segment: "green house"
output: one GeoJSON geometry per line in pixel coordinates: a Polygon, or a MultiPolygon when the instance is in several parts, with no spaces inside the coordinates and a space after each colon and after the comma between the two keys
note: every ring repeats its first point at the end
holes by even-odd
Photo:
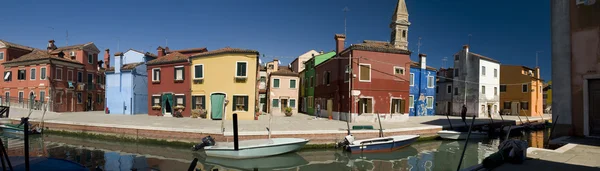
{"type": "Polygon", "coordinates": [[[314,94],[315,90],[314,90],[316,78],[315,67],[327,60],[335,56],[336,52],[332,51],[332,52],[325,53],[314,57],[305,62],[305,69],[300,75],[303,81],[301,87],[301,94],[304,104],[301,110],[306,113],[311,115],[315,115],[315,109],[314,94]]]}

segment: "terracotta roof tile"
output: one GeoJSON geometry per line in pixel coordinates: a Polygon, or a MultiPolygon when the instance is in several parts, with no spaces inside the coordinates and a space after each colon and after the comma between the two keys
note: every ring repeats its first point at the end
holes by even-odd
{"type": "Polygon", "coordinates": [[[255,50],[245,49],[233,48],[229,47],[225,47],[225,48],[220,49],[206,52],[193,55],[190,57],[197,57],[213,55],[227,53],[248,53],[259,54],[259,52],[255,50]]]}
{"type": "MultiPolygon", "coordinates": [[[[122,71],[132,70],[136,67],[140,65],[144,64],[144,62],[138,62],[140,63],[136,63],[124,64],[121,68],[122,71]]],[[[106,71],[114,71],[115,68],[113,67],[109,67],[111,68],[106,69],[106,71]]]]}
{"type": "Polygon", "coordinates": [[[183,54],[186,53],[195,52],[199,53],[208,51],[207,50],[207,48],[206,47],[203,47],[199,48],[191,48],[187,49],[175,50],[170,51],[167,53],[178,52],[179,52],[183,54]]]}
{"type": "Polygon", "coordinates": [[[75,49],[84,49],[82,48],[88,45],[93,44],[93,42],[87,42],[89,43],[81,44],[74,45],[68,46],[59,47],[51,52],[54,54],[55,53],[60,53],[58,52],[68,50],[75,49]]]}
{"type": "Polygon", "coordinates": [[[147,65],[151,65],[166,64],[171,63],[184,62],[188,61],[188,56],[182,54],[178,52],[174,52],[169,54],[147,62],[147,65]]]}
{"type": "Polygon", "coordinates": [[[50,58],[69,62],[81,64],[79,61],[73,60],[66,58],[62,58],[51,54],[46,51],[35,49],[37,50],[32,51],[32,52],[22,56],[16,59],[9,61],[4,63],[13,63],[29,61],[33,61],[42,59],[46,59],[50,58]]]}
{"type": "Polygon", "coordinates": [[[347,52],[351,50],[360,50],[377,52],[388,53],[405,54],[410,55],[411,53],[410,51],[397,48],[395,48],[391,43],[380,41],[366,40],[359,44],[354,44],[349,47],[342,52],[342,54],[347,52]]]}
{"type": "Polygon", "coordinates": [[[298,73],[293,72],[291,69],[286,66],[282,67],[280,66],[276,72],[272,72],[271,75],[284,76],[298,76],[298,73]]]}
{"type": "Polygon", "coordinates": [[[30,47],[14,43],[8,42],[9,41],[0,40],[0,42],[1,42],[7,46],[9,47],[16,48],[24,50],[32,51],[36,49],[31,47],[30,47]]]}

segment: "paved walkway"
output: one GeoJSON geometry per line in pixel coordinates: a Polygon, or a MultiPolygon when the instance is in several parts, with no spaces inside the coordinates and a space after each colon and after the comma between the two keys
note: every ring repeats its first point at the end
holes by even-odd
{"type": "MultiPolygon", "coordinates": [[[[62,113],[47,112],[44,117],[44,121],[48,123],[66,124],[120,128],[127,128],[170,131],[201,133],[222,134],[221,125],[224,124],[225,130],[225,135],[231,135],[232,121],[218,121],[202,119],[162,117],[143,115],[108,115],[101,111],[99,112],[84,112],[62,113]]],[[[272,134],[302,134],[325,133],[341,133],[346,132],[347,127],[346,122],[342,121],[330,120],[323,118],[315,120],[310,116],[302,114],[298,114],[290,117],[273,117],[271,123],[272,134]]],[[[436,128],[449,128],[449,120],[444,116],[425,116],[423,117],[411,117],[408,121],[402,122],[381,122],[385,132],[407,131],[436,128]]],[[[239,121],[239,129],[240,135],[267,135],[266,129],[269,125],[269,119],[268,115],[263,115],[257,120],[245,120],[239,121]]],[[[28,114],[28,109],[11,108],[10,119],[18,119],[28,114]]],[[[31,121],[40,121],[42,117],[42,111],[35,111],[30,115],[31,121]]],[[[461,121],[460,117],[450,117],[453,127],[466,125],[461,121]]],[[[519,119],[515,116],[504,116],[505,122],[515,123],[519,123],[519,119]]],[[[357,125],[372,125],[379,130],[379,126],[377,122],[358,123],[350,123],[350,126],[357,125]]],[[[487,124],[491,122],[490,119],[476,119],[476,125],[487,124]]],[[[529,117],[529,121],[539,121],[542,117],[529,117]]],[[[377,130],[356,131],[359,132],[377,132],[377,130]]],[[[522,122],[527,122],[526,117],[521,117],[522,122]]],[[[543,118],[548,120],[551,115],[547,115],[543,118]]],[[[500,119],[495,119],[494,122],[500,122],[500,119]]]]}

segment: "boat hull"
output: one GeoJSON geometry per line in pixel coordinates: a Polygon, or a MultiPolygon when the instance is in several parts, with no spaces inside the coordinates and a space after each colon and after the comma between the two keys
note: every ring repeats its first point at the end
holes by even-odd
{"type": "Polygon", "coordinates": [[[232,144],[221,145],[220,147],[217,142],[217,146],[212,146],[206,147],[203,151],[207,156],[212,157],[226,158],[235,159],[244,159],[264,157],[277,155],[291,152],[299,150],[307,144],[309,140],[305,139],[291,138],[274,138],[269,140],[255,140],[239,141],[240,145],[239,150],[234,150],[233,146],[229,146],[232,144]],[[252,145],[242,146],[246,143],[254,144],[252,145]],[[265,141],[263,143],[258,141],[265,141]]]}
{"type": "MultiPolygon", "coordinates": [[[[360,144],[356,144],[347,146],[346,149],[348,151],[355,154],[358,153],[372,153],[389,152],[393,151],[409,146],[416,141],[419,137],[420,136],[416,135],[414,136],[407,137],[401,136],[384,137],[378,139],[389,139],[386,141],[379,142],[360,144]]],[[[375,139],[368,139],[371,140],[375,140],[375,141],[379,138],[375,139]]],[[[366,140],[361,140],[364,141],[366,140]]]]}
{"type": "MultiPolygon", "coordinates": [[[[437,134],[443,139],[458,140],[462,140],[467,139],[468,133],[468,132],[449,131],[439,131],[437,134]]],[[[477,139],[489,137],[487,133],[479,132],[471,132],[471,134],[469,138],[477,139]]]]}
{"type": "MultiPolygon", "coordinates": [[[[0,129],[1,128],[3,132],[8,133],[15,134],[24,135],[24,132],[22,127],[7,125],[0,125],[0,129]]],[[[37,132],[29,132],[29,135],[36,134],[40,134],[40,133],[36,131],[37,132]]]]}

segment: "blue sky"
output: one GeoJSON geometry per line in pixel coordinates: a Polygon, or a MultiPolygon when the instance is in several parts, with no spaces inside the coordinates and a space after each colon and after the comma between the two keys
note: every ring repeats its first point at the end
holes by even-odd
{"type": "MultiPolygon", "coordinates": [[[[122,51],[132,48],[156,53],[156,47],[167,45],[172,49],[203,47],[213,50],[228,46],[232,47],[254,49],[265,55],[263,62],[278,58],[284,63],[292,62],[293,58],[311,49],[330,51],[336,46],[332,35],[344,32],[344,14],[342,10],[346,5],[350,10],[347,14],[347,45],[365,40],[377,40],[388,41],[390,34],[389,25],[397,0],[271,0],[167,1],[149,0],[145,1],[111,0],[94,1],[84,0],[41,1],[27,0],[10,0],[3,3],[0,9],[4,14],[0,16],[0,39],[44,49],[48,39],[55,39],[59,46],[65,46],[67,29],[69,34],[69,44],[78,44],[92,41],[101,49],[111,48],[111,52],[122,51]]],[[[462,45],[468,43],[470,34],[471,51],[499,60],[503,64],[535,66],[536,51],[543,51],[539,56],[539,64],[544,80],[550,80],[550,1],[523,1],[515,0],[493,1],[459,0],[407,0],[409,19],[412,24],[409,30],[409,49],[416,52],[410,58],[417,60],[416,56],[418,37],[422,38],[420,52],[428,54],[428,65],[438,68],[442,66],[442,59],[447,56],[450,61],[452,55],[461,49],[462,45]]]]}

